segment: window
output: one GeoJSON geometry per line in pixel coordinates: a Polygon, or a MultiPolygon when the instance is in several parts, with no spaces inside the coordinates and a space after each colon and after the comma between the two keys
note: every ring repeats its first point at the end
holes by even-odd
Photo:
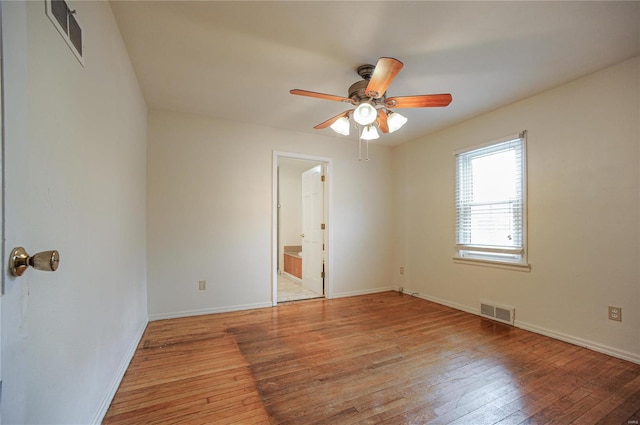
{"type": "Polygon", "coordinates": [[[509,265],[528,266],[526,259],[526,157],[526,131],[519,134],[501,139],[492,143],[455,152],[456,166],[456,242],[455,249],[456,259],[496,263],[509,265]]]}

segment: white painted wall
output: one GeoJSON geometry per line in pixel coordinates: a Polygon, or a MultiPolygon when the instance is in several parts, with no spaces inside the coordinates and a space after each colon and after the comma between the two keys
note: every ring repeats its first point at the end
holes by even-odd
{"type": "Polygon", "coordinates": [[[394,283],[433,299],[477,313],[480,297],[516,307],[517,325],[580,343],[640,362],[640,231],[639,227],[640,65],[636,58],[544,93],[394,149],[393,155],[396,226],[394,270],[394,283]],[[528,129],[528,224],[530,273],[452,263],[455,230],[453,150],[492,140],[524,129],[528,129]],[[607,320],[607,305],[622,306],[623,323],[607,320]],[[400,266],[407,268],[404,276],[399,275],[400,266]]]}
{"type": "Polygon", "coordinates": [[[54,274],[29,270],[20,278],[6,277],[6,292],[2,299],[2,377],[1,422],[7,424],[46,424],[99,423],[147,321],[146,300],[146,197],[146,107],[108,2],[74,2],[83,31],[86,68],[81,66],[45,14],[44,1],[33,2],[2,2],[6,102],[7,107],[5,160],[8,248],[21,244],[31,253],[48,249],[59,249],[61,257],[60,267],[54,274]]]}
{"type": "Polygon", "coordinates": [[[391,165],[389,148],[373,143],[369,162],[358,162],[357,139],[303,134],[210,119],[198,116],[151,110],[149,118],[148,161],[148,303],[150,319],[271,305],[272,157],[274,150],[333,158],[333,251],[334,261],[333,280],[335,296],[369,292],[391,287],[391,259],[389,251],[391,240],[392,216],[389,201],[391,194],[391,165]],[[208,280],[208,291],[198,291],[198,280],[208,280]]]}

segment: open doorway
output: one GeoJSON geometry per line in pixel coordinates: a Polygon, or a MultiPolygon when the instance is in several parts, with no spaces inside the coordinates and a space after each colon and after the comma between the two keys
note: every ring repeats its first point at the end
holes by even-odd
{"type": "Polygon", "coordinates": [[[273,261],[273,306],[277,303],[330,296],[329,271],[329,247],[330,243],[329,220],[329,177],[330,159],[297,154],[274,152],[274,209],[273,234],[274,238],[273,261]]]}

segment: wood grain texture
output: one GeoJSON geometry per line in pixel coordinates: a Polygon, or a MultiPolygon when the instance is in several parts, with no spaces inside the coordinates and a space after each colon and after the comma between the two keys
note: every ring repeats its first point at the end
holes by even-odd
{"type": "Polygon", "coordinates": [[[381,57],[378,61],[365,91],[365,95],[378,99],[384,96],[388,88],[403,67],[403,63],[395,58],[381,57]]]}
{"type": "Polygon", "coordinates": [[[324,299],[285,304],[273,308],[159,321],[150,323],[104,420],[104,424],[477,424],[635,424],[640,416],[640,366],[622,360],[406,295],[389,292],[380,294],[329,300],[324,299]]]}
{"type": "Polygon", "coordinates": [[[298,257],[284,253],[284,271],[292,275],[302,279],[302,259],[298,257]]]}
{"type": "Polygon", "coordinates": [[[290,90],[290,94],[322,99],[340,102],[351,103],[351,99],[340,96],[322,93],[305,90],[297,89],[290,90]]]}
{"type": "Polygon", "coordinates": [[[326,128],[330,126],[336,121],[340,118],[345,117],[347,117],[350,113],[354,111],[354,109],[350,109],[345,111],[344,111],[315,126],[314,125],[314,129],[322,129],[326,128]]]}
{"type": "Polygon", "coordinates": [[[451,94],[431,94],[429,95],[416,95],[412,96],[390,97],[385,100],[385,105],[389,108],[410,108],[433,107],[446,107],[451,103],[452,99],[451,94]]]}

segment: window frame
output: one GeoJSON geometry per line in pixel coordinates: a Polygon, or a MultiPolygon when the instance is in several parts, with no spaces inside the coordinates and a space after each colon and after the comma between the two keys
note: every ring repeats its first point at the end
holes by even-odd
{"type": "Polygon", "coordinates": [[[454,229],[454,254],[453,259],[455,263],[479,265],[525,271],[529,271],[527,231],[528,224],[527,209],[527,130],[480,144],[459,149],[454,152],[454,208],[455,212],[454,229]],[[496,247],[478,246],[458,243],[458,201],[459,179],[458,159],[459,155],[487,148],[517,139],[521,139],[521,209],[522,220],[521,231],[521,248],[496,247]],[[464,248],[476,248],[472,250],[464,248]],[[512,257],[519,254],[519,257],[512,257]]]}

